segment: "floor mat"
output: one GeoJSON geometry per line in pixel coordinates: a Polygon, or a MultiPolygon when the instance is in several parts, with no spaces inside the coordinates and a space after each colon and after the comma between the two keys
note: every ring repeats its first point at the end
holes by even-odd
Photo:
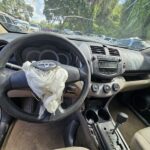
{"type": "Polygon", "coordinates": [[[65,125],[65,124],[62,120],[60,123],[50,124],[37,124],[20,121],[17,121],[15,124],[13,129],[8,139],[5,147],[4,150],[51,150],[55,148],[60,148],[64,147],[63,137],[63,133],[65,125]]]}
{"type": "Polygon", "coordinates": [[[141,129],[146,127],[147,126],[140,121],[142,120],[139,120],[139,119],[129,108],[118,101],[116,100],[118,99],[114,99],[110,104],[109,109],[112,116],[115,121],[118,112],[122,112],[126,113],[129,117],[126,123],[125,123],[121,126],[119,128],[121,132],[123,135],[123,136],[128,144],[130,144],[132,138],[135,132],[136,132],[141,129]]]}

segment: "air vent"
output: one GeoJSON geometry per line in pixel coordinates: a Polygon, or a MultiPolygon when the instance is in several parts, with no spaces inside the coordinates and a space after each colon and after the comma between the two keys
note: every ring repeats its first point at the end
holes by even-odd
{"type": "Polygon", "coordinates": [[[109,53],[110,55],[115,56],[119,56],[120,55],[118,50],[117,49],[109,48],[108,47],[109,53]]]}
{"type": "Polygon", "coordinates": [[[90,46],[92,51],[92,53],[96,54],[100,54],[105,55],[105,51],[104,47],[98,46],[90,46]]]}

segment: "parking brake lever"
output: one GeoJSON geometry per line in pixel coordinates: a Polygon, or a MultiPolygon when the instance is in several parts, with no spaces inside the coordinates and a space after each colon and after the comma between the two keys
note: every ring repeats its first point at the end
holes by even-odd
{"type": "Polygon", "coordinates": [[[120,125],[125,122],[127,121],[128,117],[128,115],[122,112],[121,112],[117,114],[115,127],[114,128],[112,132],[112,134],[114,134],[116,130],[119,126],[120,125]]]}

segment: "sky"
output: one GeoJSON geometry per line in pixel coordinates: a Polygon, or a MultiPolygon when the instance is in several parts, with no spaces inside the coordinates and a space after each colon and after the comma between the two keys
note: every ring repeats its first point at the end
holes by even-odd
{"type": "Polygon", "coordinates": [[[25,0],[26,3],[30,5],[34,8],[33,17],[32,16],[31,20],[35,21],[39,22],[37,21],[45,20],[45,16],[43,14],[44,4],[44,0],[25,0]]]}
{"type": "Polygon", "coordinates": [[[119,0],[120,5],[121,4],[123,4],[127,1],[125,0],[119,0]]]}

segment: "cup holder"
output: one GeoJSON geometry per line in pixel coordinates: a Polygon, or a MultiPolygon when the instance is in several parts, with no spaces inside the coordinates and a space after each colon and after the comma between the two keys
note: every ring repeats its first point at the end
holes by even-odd
{"type": "Polygon", "coordinates": [[[98,116],[102,119],[106,121],[108,121],[110,118],[110,116],[108,112],[104,109],[99,109],[98,112],[98,116]]]}
{"type": "Polygon", "coordinates": [[[92,124],[98,122],[98,117],[96,113],[92,110],[87,110],[85,113],[85,117],[89,124],[92,124]]]}

